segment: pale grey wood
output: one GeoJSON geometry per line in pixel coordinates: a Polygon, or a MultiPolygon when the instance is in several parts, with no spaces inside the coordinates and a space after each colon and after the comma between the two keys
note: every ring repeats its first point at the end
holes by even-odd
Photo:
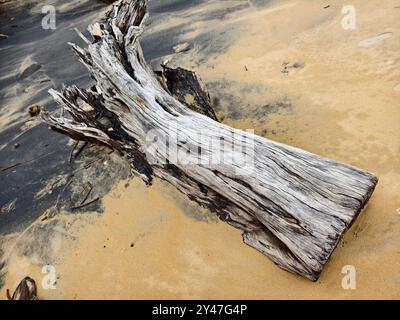
{"type": "Polygon", "coordinates": [[[144,60],[138,39],[143,30],[147,14],[147,0],[128,1],[124,0],[117,3],[96,28],[93,41],[84,49],[72,44],[74,50],[97,82],[97,90],[86,90],[70,87],[61,92],[51,91],[52,95],[72,117],[56,116],[43,111],[43,119],[54,129],[67,134],[76,139],[100,142],[118,150],[130,158],[134,171],[150,184],[153,176],[166,180],[195,201],[218,213],[221,219],[244,231],[244,241],[269,257],[278,265],[286,270],[299,274],[311,280],[316,280],[342,236],[366,204],[376,185],[378,179],[367,171],[343,164],[227,126],[190,109],[173,97],[144,60]],[[210,155],[216,155],[215,144],[209,143],[222,138],[226,145],[235,145],[242,139],[255,148],[253,154],[247,150],[223,149],[224,163],[210,163],[206,161],[210,155]],[[157,136],[176,139],[178,143],[170,143],[169,149],[181,153],[178,160],[168,164],[160,153],[165,147],[161,139],[149,142],[148,137],[151,131],[157,130],[157,136]],[[200,149],[203,162],[199,163],[195,153],[181,152],[200,149]],[[94,113],[86,112],[81,100],[93,107],[94,113]]]}

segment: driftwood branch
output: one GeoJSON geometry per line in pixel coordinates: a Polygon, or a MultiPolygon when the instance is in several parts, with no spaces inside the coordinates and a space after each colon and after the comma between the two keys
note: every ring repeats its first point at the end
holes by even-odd
{"type": "Polygon", "coordinates": [[[366,171],[321,157],[302,150],[268,140],[250,133],[234,129],[218,122],[209,102],[209,97],[205,87],[196,75],[183,69],[164,68],[162,72],[154,73],[145,61],[138,39],[143,30],[147,14],[147,0],[123,1],[117,3],[106,15],[105,19],[89,28],[94,38],[85,50],[71,43],[72,48],[96,81],[96,87],[86,90],[71,86],[59,92],[51,90],[51,95],[70,116],[56,116],[44,111],[41,116],[52,129],[65,133],[75,139],[99,143],[109,146],[129,158],[134,172],[150,185],[153,176],[166,180],[193,200],[217,213],[221,219],[242,230],[245,243],[264,253],[283,269],[299,274],[311,280],[316,280],[342,236],[366,204],[376,185],[377,178],[366,171]]]}
{"type": "Polygon", "coordinates": [[[37,291],[37,287],[35,282],[32,278],[28,277],[25,277],[19,284],[11,297],[9,289],[6,290],[7,299],[10,300],[37,300],[38,298],[37,291]]]}

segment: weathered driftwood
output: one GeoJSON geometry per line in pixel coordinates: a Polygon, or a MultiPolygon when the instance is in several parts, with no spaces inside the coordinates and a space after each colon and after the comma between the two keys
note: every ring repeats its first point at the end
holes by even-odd
{"type": "MultiPolygon", "coordinates": [[[[150,184],[153,176],[166,180],[194,201],[215,211],[221,219],[242,230],[245,243],[264,253],[283,269],[299,274],[312,280],[316,280],[345,231],[350,226],[370,197],[377,182],[377,177],[363,170],[323,158],[305,151],[268,140],[250,133],[234,129],[216,121],[215,114],[209,106],[208,94],[197,77],[189,79],[197,85],[186,87],[178,80],[185,82],[189,76],[174,77],[168,69],[156,75],[145,61],[138,39],[143,29],[146,16],[147,0],[120,1],[107,14],[105,19],[88,30],[96,30],[90,43],[87,39],[88,48],[84,49],[72,44],[74,50],[98,84],[89,91],[70,86],[61,92],[51,91],[53,96],[72,117],[56,117],[45,111],[42,116],[52,129],[65,133],[75,139],[97,142],[110,146],[129,157],[134,171],[150,184]],[[187,93],[195,97],[188,102],[185,97],[187,93]],[[169,90],[174,91],[175,99],[169,90]]],[[[182,74],[182,69],[173,74],[182,74]]]]}

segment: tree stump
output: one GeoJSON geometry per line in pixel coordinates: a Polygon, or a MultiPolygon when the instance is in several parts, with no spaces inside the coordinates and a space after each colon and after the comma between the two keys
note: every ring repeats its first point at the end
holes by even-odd
{"type": "Polygon", "coordinates": [[[217,213],[222,220],[243,231],[244,242],[271,258],[281,268],[315,281],[318,277],[341,238],[370,198],[378,179],[367,171],[321,157],[312,153],[269,140],[253,134],[232,128],[217,121],[215,114],[209,104],[209,97],[205,87],[197,76],[183,69],[165,69],[155,74],[145,60],[138,40],[143,30],[147,14],[147,0],[122,1],[115,4],[102,21],[90,27],[94,39],[90,41],[82,36],[88,44],[86,50],[71,43],[72,48],[96,81],[96,86],[86,90],[74,86],[65,88],[60,92],[50,90],[51,94],[67,115],[56,116],[45,111],[40,115],[51,128],[75,139],[101,143],[119,151],[123,155],[129,158],[133,171],[150,185],[154,176],[169,182],[191,199],[217,213]],[[193,98],[186,99],[186,94],[193,98]]]}

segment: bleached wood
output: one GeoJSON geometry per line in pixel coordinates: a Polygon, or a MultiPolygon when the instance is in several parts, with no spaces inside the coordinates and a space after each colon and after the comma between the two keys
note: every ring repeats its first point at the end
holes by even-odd
{"type": "Polygon", "coordinates": [[[150,185],[153,175],[168,181],[191,199],[217,212],[221,219],[242,230],[245,242],[268,256],[283,269],[299,274],[311,280],[316,280],[345,231],[350,226],[370,197],[378,180],[369,172],[229,127],[193,110],[174,98],[154,73],[144,59],[138,39],[143,30],[146,16],[147,0],[128,1],[124,0],[117,3],[100,24],[101,36],[97,25],[93,41],[85,50],[72,44],[74,50],[97,82],[97,90],[86,90],[70,87],[60,92],[50,91],[54,98],[72,115],[72,119],[43,112],[43,118],[52,128],[67,134],[76,139],[100,142],[118,150],[130,158],[133,169],[150,185]],[[169,158],[167,163],[161,152],[165,147],[162,136],[177,143],[169,143],[170,154],[180,153],[177,159],[169,158]],[[97,116],[84,111],[80,99],[95,108],[97,116]],[[244,139],[253,150],[226,147],[238,145],[244,139]],[[208,159],[216,155],[223,155],[224,163],[210,163],[208,159]],[[223,141],[225,148],[220,153],[214,141],[223,141]],[[156,131],[157,141],[149,140],[149,133],[156,131]],[[201,150],[201,155],[196,154],[196,150],[201,150]]]}

